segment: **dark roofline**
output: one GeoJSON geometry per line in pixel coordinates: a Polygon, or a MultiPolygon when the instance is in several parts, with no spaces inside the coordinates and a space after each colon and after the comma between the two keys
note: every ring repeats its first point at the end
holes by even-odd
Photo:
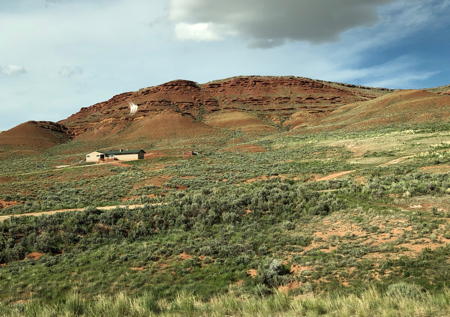
{"type": "Polygon", "coordinates": [[[146,153],[145,151],[141,149],[142,150],[117,150],[103,151],[105,152],[99,151],[100,152],[107,155],[122,155],[137,154],[146,153]]]}

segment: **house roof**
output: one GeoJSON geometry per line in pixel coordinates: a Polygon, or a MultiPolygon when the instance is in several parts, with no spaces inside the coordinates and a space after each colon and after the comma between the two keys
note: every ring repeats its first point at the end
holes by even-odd
{"type": "Polygon", "coordinates": [[[145,153],[145,151],[143,150],[112,150],[103,152],[101,152],[107,155],[123,155],[136,154],[145,153]]]}

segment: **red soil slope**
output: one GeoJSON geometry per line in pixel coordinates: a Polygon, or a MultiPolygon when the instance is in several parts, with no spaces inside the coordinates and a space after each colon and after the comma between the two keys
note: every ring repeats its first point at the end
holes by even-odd
{"type": "Polygon", "coordinates": [[[192,137],[201,135],[214,133],[214,129],[204,124],[205,123],[195,121],[192,117],[171,111],[164,111],[153,116],[143,117],[135,122],[124,134],[125,138],[136,139],[141,138],[160,139],[186,137],[192,137]]]}
{"type": "MultiPolygon", "coordinates": [[[[162,113],[171,112],[196,119],[197,124],[205,116],[214,127],[235,128],[240,124],[258,130],[272,130],[271,125],[263,122],[253,115],[257,115],[275,123],[280,123],[297,111],[302,111],[306,113],[328,113],[345,104],[373,99],[390,91],[383,89],[374,89],[319,81],[296,77],[239,77],[216,81],[200,85],[192,81],[178,80],[166,83],[162,85],[143,89],[118,95],[107,101],[88,107],[60,122],[69,127],[77,138],[91,139],[113,135],[137,135],[139,130],[144,135],[152,136],[171,135],[178,136],[178,133],[155,131],[157,129],[177,129],[169,122],[162,124],[142,124],[162,113]],[[220,118],[207,115],[223,111],[235,113],[236,122],[232,123],[233,118],[220,118]],[[135,102],[139,107],[138,112],[132,117],[129,112],[128,102],[135,102]]],[[[199,129],[192,129],[191,132],[204,133],[206,127],[201,128],[198,124],[199,129]]]]}
{"type": "Polygon", "coordinates": [[[343,106],[333,112],[327,116],[322,118],[303,122],[297,125],[295,129],[300,131],[333,130],[341,129],[346,130],[361,130],[371,128],[396,124],[409,123],[446,122],[450,121],[450,96],[421,90],[405,90],[395,92],[375,99],[370,101],[355,103],[343,106]]]}
{"type": "Polygon", "coordinates": [[[274,126],[267,123],[260,119],[255,115],[247,112],[235,111],[219,111],[206,115],[204,118],[204,122],[208,125],[214,127],[230,129],[235,130],[239,130],[247,133],[251,133],[272,132],[276,130],[274,126]]]}
{"type": "Polygon", "coordinates": [[[59,144],[65,143],[71,139],[68,129],[64,126],[60,124],[51,122],[42,122],[30,121],[19,125],[7,131],[0,133],[0,146],[20,150],[43,150],[59,144]]]}

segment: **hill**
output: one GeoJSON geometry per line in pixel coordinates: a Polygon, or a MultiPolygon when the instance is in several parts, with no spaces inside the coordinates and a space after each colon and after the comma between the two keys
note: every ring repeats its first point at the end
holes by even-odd
{"type": "Polygon", "coordinates": [[[46,121],[30,121],[19,125],[7,131],[0,133],[0,146],[6,149],[21,150],[41,151],[59,144],[65,143],[71,139],[71,136],[67,127],[57,123],[46,121]]]}
{"type": "Polygon", "coordinates": [[[201,84],[186,80],[176,80],[161,85],[119,94],[106,101],[85,108],[58,123],[44,122],[28,122],[9,131],[0,134],[0,144],[6,150],[19,148],[23,151],[45,149],[67,141],[72,137],[77,140],[84,141],[89,148],[96,142],[100,146],[114,146],[119,143],[127,143],[141,141],[149,142],[178,139],[196,143],[196,137],[215,137],[227,130],[239,131],[249,136],[264,135],[292,129],[300,133],[339,130],[361,130],[394,125],[448,121],[450,93],[450,85],[424,90],[393,90],[382,88],[374,88],[316,80],[301,77],[249,76],[240,76],[201,84]],[[130,114],[129,103],[138,105],[138,111],[134,114],[130,114]]]}
{"type": "Polygon", "coordinates": [[[446,85],[448,86],[444,86],[428,89],[427,90],[427,91],[436,93],[446,95],[450,95],[450,85],[446,85]]]}
{"type": "Polygon", "coordinates": [[[306,117],[299,113],[293,115],[287,123],[296,130],[312,131],[355,130],[361,130],[393,125],[404,124],[416,124],[438,122],[448,122],[450,118],[450,95],[434,93],[423,90],[402,90],[385,95],[369,101],[353,103],[342,106],[326,116],[318,117],[306,117]]]}
{"type": "MultiPolygon", "coordinates": [[[[390,90],[326,82],[298,77],[270,77],[250,76],[232,78],[201,84],[185,80],[177,80],[160,85],[118,95],[107,101],[96,104],[90,107],[82,108],[79,112],[60,122],[72,130],[76,138],[89,139],[107,138],[112,135],[116,137],[133,135],[128,130],[138,131],[144,119],[161,117],[161,113],[177,113],[183,116],[186,123],[189,117],[191,121],[201,121],[213,127],[233,129],[242,129],[248,132],[265,132],[274,130],[274,126],[279,125],[297,111],[315,114],[328,114],[340,106],[350,103],[370,100],[390,92],[390,90]],[[129,101],[139,105],[139,111],[132,117],[129,112],[129,101]]],[[[178,128],[169,120],[163,126],[147,127],[154,130],[162,128],[165,132],[142,132],[149,137],[171,136],[180,136],[169,130],[178,128]]],[[[206,127],[191,130],[190,137],[197,133],[202,135],[206,127]]]]}

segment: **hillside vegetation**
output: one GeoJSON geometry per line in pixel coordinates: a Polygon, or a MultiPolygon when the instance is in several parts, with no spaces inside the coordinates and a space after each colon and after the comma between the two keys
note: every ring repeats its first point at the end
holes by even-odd
{"type": "MultiPolygon", "coordinates": [[[[446,316],[449,309],[450,207],[450,125],[444,123],[383,128],[357,132],[322,132],[313,134],[273,133],[257,137],[231,128],[220,134],[202,135],[188,139],[178,137],[162,142],[144,141],[124,141],[115,145],[125,148],[145,148],[148,159],[124,164],[78,165],[88,150],[101,145],[84,140],[77,140],[45,150],[44,154],[3,161],[0,165],[0,189],[2,205],[0,223],[0,313],[6,316],[72,315],[122,316],[143,316],[151,314],[182,315],[206,315],[213,309],[217,315],[291,315],[370,316],[369,312],[395,316],[446,316]],[[87,208],[83,211],[36,217],[10,217],[21,214],[70,208],[87,208]],[[101,206],[145,204],[136,209],[97,210],[101,206]],[[199,156],[185,155],[192,150],[199,151],[199,156]],[[57,165],[71,165],[56,169],[57,165]]],[[[226,122],[228,117],[211,117],[218,122],[226,122]]]]}
{"type": "Polygon", "coordinates": [[[448,316],[450,312],[448,299],[450,295],[447,289],[441,294],[433,295],[422,293],[415,287],[408,284],[393,284],[385,296],[375,290],[371,289],[359,295],[335,296],[305,296],[296,298],[280,292],[267,297],[239,296],[233,293],[212,298],[207,302],[199,300],[198,297],[181,294],[173,301],[157,300],[151,293],[138,297],[131,297],[123,294],[119,294],[113,297],[99,296],[93,302],[77,294],[72,294],[56,304],[51,305],[47,304],[35,303],[17,306],[12,309],[0,305],[0,312],[4,316],[34,316],[38,317],[55,316],[92,316],[113,317],[130,316],[134,317],[165,316],[278,316],[330,316],[339,317],[362,316],[394,316],[399,317],[422,316],[448,316]]]}

